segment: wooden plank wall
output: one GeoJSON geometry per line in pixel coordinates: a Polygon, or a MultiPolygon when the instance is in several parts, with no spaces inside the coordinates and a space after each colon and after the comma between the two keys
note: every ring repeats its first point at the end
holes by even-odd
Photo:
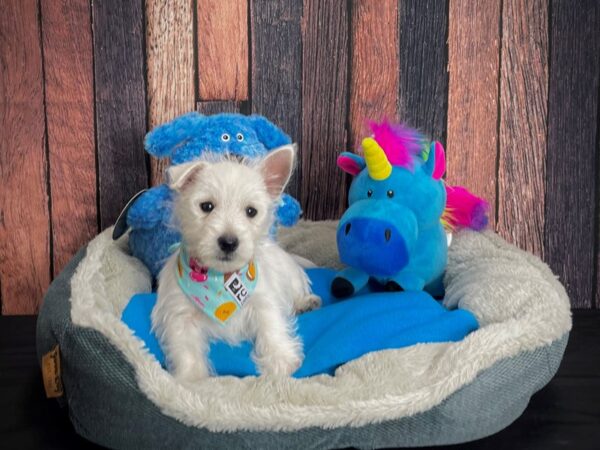
{"type": "Polygon", "coordinates": [[[98,232],[97,213],[95,133],[94,118],[92,30],[90,26],[90,5],[87,0],[67,1],[41,0],[42,37],[44,60],[47,142],[49,166],[49,193],[51,201],[52,259],[53,266],[52,275],[56,276],[80,246],[82,241],[90,239],[98,232]]]}
{"type": "Polygon", "coordinates": [[[491,201],[492,227],[514,244],[543,257],[565,283],[574,307],[600,308],[600,215],[600,125],[600,1],[580,0],[575,9],[570,0],[245,0],[93,0],[5,0],[0,20],[0,299],[3,314],[36,314],[46,288],[79,246],[112,223],[127,199],[141,188],[161,183],[167,162],[150,159],[143,150],[143,138],[147,130],[193,108],[205,114],[226,111],[263,114],[285,129],[299,145],[298,169],[288,191],[301,201],[306,219],[336,218],[344,210],[349,179],[335,167],[338,152],[355,148],[365,132],[365,119],[398,118],[446,144],[449,182],[462,184],[491,201]]]}
{"type": "Polygon", "coordinates": [[[299,199],[303,205],[305,215],[316,220],[335,216],[342,212],[347,191],[343,172],[335,170],[337,157],[336,152],[330,151],[323,152],[322,149],[346,148],[347,143],[346,120],[346,112],[348,108],[348,76],[350,28],[349,27],[350,13],[347,2],[324,2],[316,0],[306,0],[304,4],[304,12],[302,20],[302,39],[303,43],[302,60],[302,101],[301,105],[302,119],[301,145],[302,151],[299,165],[302,169],[299,199]],[[337,206],[339,211],[334,211],[330,205],[337,206]]]}
{"type": "Polygon", "coordinates": [[[600,72],[600,2],[593,0],[580,1],[575,8],[571,2],[564,0],[556,0],[551,3],[550,30],[550,78],[549,82],[547,163],[544,243],[546,258],[551,267],[557,271],[576,305],[590,308],[594,303],[594,295],[598,296],[598,223],[599,157],[598,120],[600,72]]]}
{"type": "Polygon", "coordinates": [[[146,129],[146,93],[144,51],[145,43],[143,3],[139,1],[123,2],[119,0],[92,1],[93,8],[92,15],[93,20],[95,84],[96,128],[98,170],[99,223],[102,230],[116,221],[121,209],[134,194],[148,185],[147,161],[143,148],[143,139],[146,129]]]}
{"type": "Polygon", "coordinates": [[[23,312],[34,312],[50,280],[52,268],[48,182],[48,160],[44,114],[44,85],[40,23],[38,19],[39,6],[35,0],[11,0],[4,3],[0,17],[0,34],[2,49],[0,53],[0,177],[1,181],[0,198],[0,287],[3,313],[12,314],[23,312]]]}
{"type": "MultiPolygon", "coordinates": [[[[194,22],[194,0],[146,0],[146,43],[148,127],[150,129],[179,115],[194,109],[196,93],[195,81],[194,22]]],[[[151,159],[150,181],[152,185],[160,184],[163,180],[164,169],[168,164],[168,160],[151,159]]]]}
{"type": "MultiPolygon", "coordinates": [[[[470,187],[473,192],[487,199],[494,213],[497,207],[496,198],[497,193],[496,172],[498,161],[498,83],[500,72],[500,10],[501,2],[494,0],[472,1],[451,1],[449,5],[448,60],[449,77],[447,134],[447,179],[451,183],[470,187]]],[[[495,213],[490,220],[495,224],[495,213]]]]}

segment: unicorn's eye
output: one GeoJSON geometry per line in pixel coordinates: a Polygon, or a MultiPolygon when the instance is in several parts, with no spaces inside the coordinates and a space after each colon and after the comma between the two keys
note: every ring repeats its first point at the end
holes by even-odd
{"type": "Polygon", "coordinates": [[[367,192],[367,196],[368,198],[372,197],[373,193],[373,192],[370,188],[367,192]]]}
{"type": "Polygon", "coordinates": [[[244,139],[244,135],[241,133],[237,133],[236,138],[238,142],[242,142],[244,139]]]}
{"type": "Polygon", "coordinates": [[[387,192],[387,196],[388,198],[392,198],[394,195],[394,191],[392,190],[388,190],[387,192]]]}
{"type": "Polygon", "coordinates": [[[223,133],[221,137],[221,140],[224,142],[228,142],[230,139],[230,135],[226,133],[223,133]]]}

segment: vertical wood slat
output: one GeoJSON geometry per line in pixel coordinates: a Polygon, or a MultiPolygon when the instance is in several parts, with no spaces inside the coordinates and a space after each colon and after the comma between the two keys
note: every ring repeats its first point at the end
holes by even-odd
{"type": "Polygon", "coordinates": [[[42,57],[38,16],[38,5],[36,0],[13,0],[3,2],[0,17],[0,116],[0,175],[2,186],[0,190],[0,280],[3,314],[32,314],[37,312],[44,292],[50,282],[50,237],[47,183],[47,168],[44,113],[42,57]]]}
{"type": "Polygon", "coordinates": [[[488,200],[491,206],[490,221],[495,225],[497,151],[499,46],[500,0],[457,1],[451,0],[449,4],[449,17],[448,58],[449,73],[447,157],[448,183],[462,185],[488,200]]]}
{"type": "Polygon", "coordinates": [[[354,150],[359,150],[360,139],[369,133],[365,125],[365,120],[397,119],[399,80],[398,70],[399,62],[398,35],[398,0],[381,0],[377,1],[359,0],[352,3],[352,30],[350,90],[349,135],[349,144],[354,150]]]}
{"type": "MultiPolygon", "coordinates": [[[[148,124],[149,129],[168,121],[181,114],[195,110],[195,104],[194,31],[194,0],[146,0],[146,32],[148,124]]],[[[151,185],[163,183],[165,169],[168,165],[168,160],[151,158],[151,185]]]]}
{"type": "Polygon", "coordinates": [[[100,225],[101,229],[113,224],[121,210],[133,195],[148,185],[148,176],[143,141],[146,130],[146,113],[144,59],[144,14],[142,1],[123,2],[120,0],[93,1],[96,112],[100,225]]]}
{"type": "Polygon", "coordinates": [[[247,1],[241,0],[197,0],[197,29],[198,51],[199,95],[200,100],[232,100],[241,101],[248,99],[248,6],[247,1]]]}
{"type": "Polygon", "coordinates": [[[302,24],[303,49],[302,62],[302,139],[303,151],[300,163],[302,167],[301,192],[300,200],[304,210],[304,218],[315,220],[338,218],[345,206],[346,190],[342,171],[337,168],[336,162],[338,154],[346,148],[346,123],[348,76],[349,11],[347,2],[340,3],[320,0],[305,0],[302,24]]]}
{"type": "Polygon", "coordinates": [[[598,97],[600,78],[600,3],[593,0],[577,2],[576,8],[571,1],[555,1],[551,3],[550,38],[551,51],[548,118],[548,143],[547,156],[545,242],[547,261],[565,285],[573,306],[590,308],[593,303],[592,288],[594,276],[594,242],[596,238],[594,228],[596,198],[595,185],[599,180],[596,166],[598,147],[598,97]]]}
{"type": "Polygon", "coordinates": [[[243,106],[242,102],[230,101],[200,101],[202,102],[197,102],[196,109],[199,113],[206,115],[210,115],[222,113],[239,113],[243,106]]]}
{"type": "Polygon", "coordinates": [[[547,128],[548,76],[548,2],[544,0],[503,0],[500,96],[500,118],[498,174],[498,213],[497,230],[506,239],[528,251],[543,257],[546,141],[547,128]]]}
{"type": "Polygon", "coordinates": [[[447,2],[438,0],[399,0],[399,44],[400,48],[399,69],[400,86],[399,99],[399,117],[401,121],[417,128],[433,139],[445,142],[448,92],[448,77],[447,66],[448,62],[447,45],[448,15],[447,2]]]}
{"type": "MultiPolygon", "coordinates": [[[[253,113],[264,115],[290,135],[294,141],[300,144],[299,160],[303,159],[301,137],[301,101],[302,55],[301,31],[302,1],[276,2],[266,0],[251,0],[250,14],[252,63],[251,72],[251,107],[253,113]]],[[[300,194],[299,181],[302,177],[301,167],[298,167],[295,175],[290,182],[287,189],[293,197],[299,198],[300,194]]]]}
{"type": "Polygon", "coordinates": [[[41,7],[46,108],[50,186],[52,201],[51,217],[52,221],[53,263],[54,276],[58,274],[78,249],[98,232],[97,213],[94,119],[93,63],[90,4],[89,0],[42,0],[41,7]]]}

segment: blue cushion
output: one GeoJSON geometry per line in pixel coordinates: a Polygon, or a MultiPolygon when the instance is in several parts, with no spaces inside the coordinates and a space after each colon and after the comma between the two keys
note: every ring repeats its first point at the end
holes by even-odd
{"type": "MultiPolygon", "coordinates": [[[[336,272],[331,269],[307,269],[315,293],[321,296],[324,305],[320,309],[302,314],[298,318],[298,331],[303,341],[305,357],[302,366],[293,376],[300,378],[324,373],[332,375],[337,367],[370,352],[385,349],[400,348],[420,343],[458,341],[479,327],[474,315],[465,309],[448,310],[426,292],[378,292],[375,286],[369,286],[350,299],[338,300],[331,296],[329,286],[336,272]]],[[[156,294],[136,294],[123,311],[122,319],[146,345],[149,351],[164,365],[164,355],[151,329],[151,313],[156,301],[156,294]]],[[[215,342],[211,345],[209,357],[217,374],[241,376],[257,375],[256,368],[250,357],[252,345],[249,341],[237,346],[232,346],[223,342],[215,342]]]]}

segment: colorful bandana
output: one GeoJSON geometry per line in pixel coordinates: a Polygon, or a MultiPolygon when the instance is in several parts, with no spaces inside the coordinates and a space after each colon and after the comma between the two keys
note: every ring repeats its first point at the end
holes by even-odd
{"type": "Polygon", "coordinates": [[[252,261],[244,267],[232,273],[223,273],[201,265],[194,258],[190,258],[182,245],[179,250],[176,272],[179,286],[194,305],[200,309],[212,319],[222,325],[239,309],[244,305],[255,290],[258,274],[257,265],[252,261]]]}

